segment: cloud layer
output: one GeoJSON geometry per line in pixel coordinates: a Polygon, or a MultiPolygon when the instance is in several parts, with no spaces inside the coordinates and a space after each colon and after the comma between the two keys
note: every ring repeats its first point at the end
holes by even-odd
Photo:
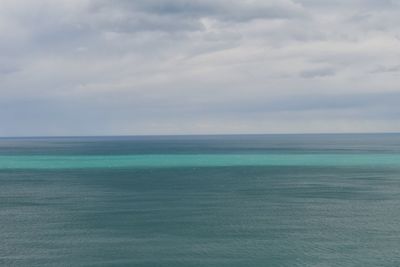
{"type": "Polygon", "coordinates": [[[81,0],[5,0],[0,3],[0,135],[76,135],[238,133],[400,131],[400,91],[399,87],[400,63],[400,9],[397,1],[383,0],[338,0],[330,2],[315,0],[81,0]]]}

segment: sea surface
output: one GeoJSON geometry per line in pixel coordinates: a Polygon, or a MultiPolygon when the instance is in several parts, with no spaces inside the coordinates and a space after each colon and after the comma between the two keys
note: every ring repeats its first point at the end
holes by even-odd
{"type": "Polygon", "coordinates": [[[319,266],[400,266],[400,134],[323,134],[319,135],[257,135],[201,136],[9,138],[0,138],[0,266],[170,266],[175,267],[190,266],[319,266]]]}

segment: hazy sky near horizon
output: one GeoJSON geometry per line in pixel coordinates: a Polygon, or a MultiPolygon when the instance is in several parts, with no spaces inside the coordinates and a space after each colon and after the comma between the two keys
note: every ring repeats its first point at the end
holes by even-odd
{"type": "Polygon", "coordinates": [[[47,135],[74,135],[252,133],[340,132],[367,132],[400,131],[400,1],[382,0],[89,0],[1,0],[0,6],[0,136],[47,135]]]}

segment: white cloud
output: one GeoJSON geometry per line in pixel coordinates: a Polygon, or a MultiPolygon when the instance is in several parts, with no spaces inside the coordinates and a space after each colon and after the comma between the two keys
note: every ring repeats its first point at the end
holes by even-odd
{"type": "Polygon", "coordinates": [[[233,0],[170,0],[166,1],[150,0],[100,0],[56,0],[5,0],[0,3],[0,116],[2,122],[0,130],[1,135],[64,134],[132,134],[256,132],[357,131],[400,131],[400,125],[395,123],[400,113],[396,100],[400,100],[399,78],[400,74],[398,70],[400,33],[398,27],[400,12],[396,1],[352,0],[331,2],[310,0],[233,0]],[[331,98],[340,103],[333,105],[331,98]]]}

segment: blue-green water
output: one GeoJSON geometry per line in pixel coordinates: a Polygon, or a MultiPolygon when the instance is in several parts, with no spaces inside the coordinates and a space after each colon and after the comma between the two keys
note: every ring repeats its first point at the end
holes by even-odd
{"type": "Polygon", "coordinates": [[[0,266],[331,266],[400,266],[400,134],[377,134],[372,135],[289,135],[215,136],[137,137],[80,138],[50,138],[0,139],[0,266]]]}

